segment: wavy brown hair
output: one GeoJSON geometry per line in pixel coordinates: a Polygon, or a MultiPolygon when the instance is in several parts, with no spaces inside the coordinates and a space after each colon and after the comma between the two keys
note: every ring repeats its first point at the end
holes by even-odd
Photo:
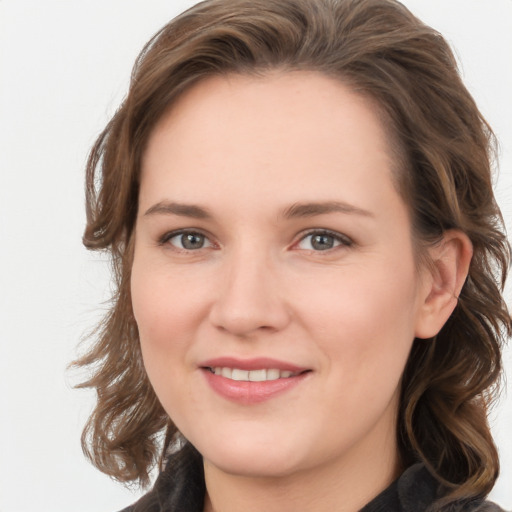
{"type": "Polygon", "coordinates": [[[333,77],[377,103],[390,130],[399,165],[398,188],[411,213],[417,246],[436,242],[448,228],[464,231],[475,249],[468,276],[452,316],[435,339],[415,340],[403,377],[397,432],[403,465],[421,460],[448,490],[442,506],[456,499],[482,498],[491,490],[499,471],[498,455],[486,420],[489,406],[497,392],[501,374],[501,348],[512,327],[502,293],[509,262],[509,250],[501,215],[493,196],[491,171],[495,143],[493,135],[460,78],[452,51],[440,34],[417,19],[399,2],[392,0],[206,0],[171,21],[148,42],[135,63],[128,95],[93,147],[87,165],[87,224],[83,240],[88,249],[110,251],[116,293],[110,310],[97,331],[94,345],[74,364],[90,368],[91,377],[80,386],[96,388],[98,401],[81,438],[85,452],[100,470],[122,481],[148,482],[148,471],[164,454],[177,430],[157,400],[143,366],[137,328],[133,315],[130,294],[130,276],[142,154],[153,127],[183,91],[207,77],[220,74],[263,74],[273,69],[314,71],[333,77]]]}

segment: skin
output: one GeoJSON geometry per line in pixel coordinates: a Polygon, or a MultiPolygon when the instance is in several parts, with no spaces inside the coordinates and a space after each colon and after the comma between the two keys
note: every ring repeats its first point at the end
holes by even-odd
{"type": "Polygon", "coordinates": [[[189,89],[156,126],[150,138],[143,161],[132,278],[132,299],[147,373],[162,405],[183,434],[204,456],[207,488],[206,511],[357,511],[388,485],[401,472],[395,437],[400,380],[414,338],[434,336],[452,312],[471,257],[470,243],[461,233],[451,232],[428,254],[433,265],[419,271],[415,261],[408,208],[394,186],[392,151],[373,103],[321,73],[277,72],[261,77],[234,76],[210,78],[189,89]],[[310,370],[301,382],[288,391],[257,404],[241,404],[222,397],[208,385],[200,362],[223,355],[240,358],[272,357],[310,370]],[[184,248],[181,230],[195,234],[195,248],[184,248]],[[176,207],[174,203],[194,205],[196,209],[176,207]],[[295,205],[312,205],[307,213],[295,205]]]}

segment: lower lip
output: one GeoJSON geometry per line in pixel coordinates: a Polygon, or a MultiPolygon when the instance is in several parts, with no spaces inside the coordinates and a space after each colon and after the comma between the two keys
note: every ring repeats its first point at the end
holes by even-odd
{"type": "Polygon", "coordinates": [[[208,383],[213,390],[222,397],[232,401],[247,405],[259,403],[269,400],[274,397],[292,389],[305,379],[309,372],[300,374],[296,376],[268,381],[257,382],[247,381],[236,381],[213,373],[208,369],[202,369],[208,383]]]}

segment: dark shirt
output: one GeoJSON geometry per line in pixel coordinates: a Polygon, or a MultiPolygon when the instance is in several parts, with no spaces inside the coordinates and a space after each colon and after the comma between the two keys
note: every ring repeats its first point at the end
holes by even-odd
{"type": "MultiPolygon", "coordinates": [[[[410,467],[393,483],[363,508],[359,512],[434,512],[433,504],[443,495],[442,488],[437,481],[428,471],[423,464],[418,463],[410,467]]],[[[196,481],[192,486],[186,485],[181,485],[167,475],[169,467],[158,478],[154,488],[137,503],[120,512],[202,512],[204,499],[204,480],[196,481]]],[[[476,500],[465,500],[451,503],[445,512],[506,512],[498,506],[488,501],[476,500]]]]}

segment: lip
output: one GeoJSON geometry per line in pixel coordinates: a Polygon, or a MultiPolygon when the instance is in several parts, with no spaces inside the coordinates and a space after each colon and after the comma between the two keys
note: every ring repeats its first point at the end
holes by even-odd
{"type": "Polygon", "coordinates": [[[309,370],[309,368],[297,366],[288,362],[282,361],[276,359],[263,357],[247,359],[240,359],[232,357],[220,357],[218,358],[210,359],[199,364],[198,366],[202,368],[227,367],[232,368],[237,368],[243,370],[253,370],[274,368],[283,371],[290,371],[294,373],[300,373],[309,370]]]}
{"type": "Polygon", "coordinates": [[[290,363],[270,358],[239,359],[231,357],[222,357],[205,361],[198,366],[209,386],[215,393],[228,400],[243,405],[250,405],[264,402],[293,389],[307,378],[311,372],[309,368],[300,367],[290,363]],[[213,374],[209,368],[222,367],[237,368],[242,370],[275,369],[282,371],[290,371],[298,374],[290,377],[267,381],[258,382],[248,381],[237,381],[218,375],[213,374]]]}

